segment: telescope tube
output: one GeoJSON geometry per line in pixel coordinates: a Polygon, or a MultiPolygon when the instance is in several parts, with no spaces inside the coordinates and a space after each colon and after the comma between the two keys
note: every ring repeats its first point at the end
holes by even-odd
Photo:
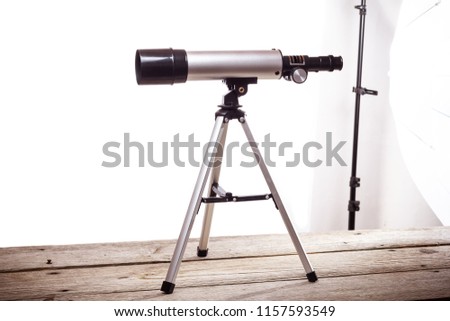
{"type": "Polygon", "coordinates": [[[283,56],[280,50],[229,51],[188,51],[169,48],[167,49],[141,49],[136,51],[135,63],[136,77],[138,85],[157,84],[166,84],[183,83],[189,80],[221,80],[229,78],[279,79],[283,77],[290,80],[290,74],[297,69],[302,69],[306,71],[326,71],[341,70],[343,63],[341,57],[328,56],[310,57],[305,55],[291,56],[283,56]]]}

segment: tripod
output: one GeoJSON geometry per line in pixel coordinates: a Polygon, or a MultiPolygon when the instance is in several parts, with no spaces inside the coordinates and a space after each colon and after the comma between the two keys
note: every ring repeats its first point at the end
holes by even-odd
{"type": "Polygon", "coordinates": [[[246,120],[245,114],[240,108],[238,98],[246,94],[249,84],[257,83],[257,78],[229,78],[224,80],[230,90],[223,98],[223,103],[215,115],[216,119],[210,140],[209,147],[204,156],[200,171],[184,221],[165,280],[162,284],[161,291],[169,294],[173,292],[175,287],[175,280],[178,273],[194,221],[202,202],[206,204],[203,225],[197,253],[198,257],[206,257],[208,253],[208,244],[214,206],[215,203],[226,202],[234,202],[264,200],[273,199],[276,207],[279,211],[306,272],[307,279],[311,282],[317,281],[317,277],[309,261],[301,243],[296,233],[264,161],[246,120]],[[223,147],[225,143],[229,121],[235,119],[240,122],[250,145],[254,156],[259,165],[271,193],[269,194],[246,196],[236,196],[226,191],[219,185],[219,181],[223,152],[223,147]],[[208,197],[202,197],[204,189],[210,176],[208,197]]]}

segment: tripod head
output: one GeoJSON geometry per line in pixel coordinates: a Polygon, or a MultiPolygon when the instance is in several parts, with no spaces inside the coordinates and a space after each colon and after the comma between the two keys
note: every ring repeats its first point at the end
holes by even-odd
{"type": "Polygon", "coordinates": [[[246,94],[248,90],[248,84],[257,84],[257,80],[256,76],[251,78],[227,78],[222,81],[228,86],[229,91],[223,98],[223,103],[219,107],[227,109],[235,109],[241,107],[239,103],[238,98],[246,94]]]}

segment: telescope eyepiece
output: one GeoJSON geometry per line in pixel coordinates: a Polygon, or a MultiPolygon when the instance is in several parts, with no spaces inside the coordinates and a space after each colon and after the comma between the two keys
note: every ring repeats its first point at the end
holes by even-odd
{"type": "Polygon", "coordinates": [[[293,55],[289,56],[283,56],[283,78],[289,81],[293,81],[298,84],[305,82],[309,71],[317,72],[320,71],[328,71],[341,70],[343,66],[343,61],[341,56],[336,57],[331,55],[326,56],[310,57],[306,55],[293,55]]]}
{"type": "Polygon", "coordinates": [[[322,56],[314,57],[304,56],[305,58],[305,65],[307,66],[307,70],[316,72],[321,71],[328,71],[341,70],[343,66],[343,62],[342,57],[339,56],[337,57],[330,55],[326,56],[322,56]]]}

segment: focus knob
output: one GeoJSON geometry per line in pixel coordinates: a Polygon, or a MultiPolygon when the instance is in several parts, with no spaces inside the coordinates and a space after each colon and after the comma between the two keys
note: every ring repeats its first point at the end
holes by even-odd
{"type": "Polygon", "coordinates": [[[295,83],[300,84],[306,81],[307,77],[308,74],[306,70],[300,68],[293,70],[291,78],[295,83]]]}

